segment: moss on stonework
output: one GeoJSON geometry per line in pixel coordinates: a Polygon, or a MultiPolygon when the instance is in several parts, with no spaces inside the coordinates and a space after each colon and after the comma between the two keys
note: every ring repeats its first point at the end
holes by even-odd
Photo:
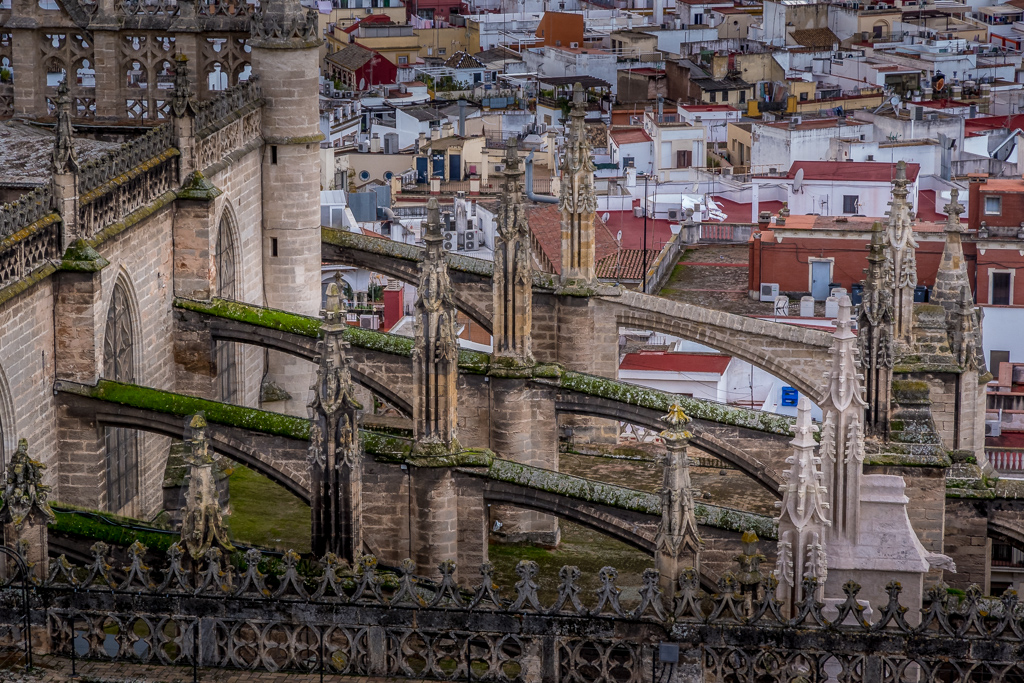
{"type": "Polygon", "coordinates": [[[360,433],[361,444],[364,452],[369,455],[376,456],[377,460],[388,462],[404,462],[412,447],[412,440],[406,437],[378,432],[372,430],[362,429],[360,433]]]}
{"type": "Polygon", "coordinates": [[[666,413],[674,403],[678,403],[690,418],[742,427],[782,435],[792,435],[795,421],[791,418],[762,411],[749,410],[663,392],[606,378],[567,371],[561,374],[559,385],[563,388],[628,404],[648,408],[666,413]]]}
{"type": "Polygon", "coordinates": [[[778,526],[776,521],[771,517],[725,507],[707,505],[699,502],[694,505],[694,513],[698,523],[706,526],[743,533],[747,531],[754,531],[760,539],[778,539],[778,526]]]}
{"type": "Polygon", "coordinates": [[[898,403],[904,404],[911,403],[930,403],[928,383],[922,380],[913,380],[901,379],[899,380],[893,380],[892,385],[893,400],[898,403]]]}
{"type": "Polygon", "coordinates": [[[490,478],[604,505],[654,515],[661,515],[661,502],[659,497],[654,494],[586,479],[572,475],[533,467],[510,461],[496,458],[491,465],[489,471],[490,478]]]}
{"type": "Polygon", "coordinates": [[[57,268],[53,263],[47,263],[34,270],[31,274],[16,281],[0,289],[0,305],[15,297],[56,272],[57,268]]]}
{"type": "Polygon", "coordinates": [[[57,518],[47,526],[53,532],[62,533],[103,542],[125,548],[138,541],[152,551],[165,552],[175,542],[180,540],[180,534],[150,526],[144,521],[132,519],[61,503],[55,503],[51,505],[57,518]]]}
{"type": "Polygon", "coordinates": [[[472,449],[464,449],[456,453],[447,453],[439,455],[427,455],[415,454],[406,461],[410,465],[423,468],[435,468],[442,467],[446,468],[463,467],[490,467],[494,459],[494,453],[488,449],[482,448],[474,448],[472,449]]]}
{"type": "Polygon", "coordinates": [[[319,338],[321,321],[317,318],[290,313],[285,311],[216,298],[207,301],[203,301],[181,298],[175,298],[174,306],[182,309],[252,324],[257,326],[314,338],[319,338]]]}
{"type": "Polygon", "coordinates": [[[923,454],[915,454],[909,452],[900,452],[900,445],[890,443],[886,445],[887,452],[868,455],[864,461],[864,465],[885,466],[926,467],[948,467],[951,463],[950,459],[937,449],[935,453],[923,454]]]}
{"type": "Polygon", "coordinates": [[[211,201],[224,193],[212,184],[201,172],[195,171],[189,178],[189,183],[177,191],[177,197],[182,200],[203,201],[211,201]]]}
{"type": "Polygon", "coordinates": [[[263,410],[227,404],[135,385],[100,380],[95,387],[59,383],[58,388],[112,403],[186,417],[201,412],[208,422],[230,426],[301,440],[309,440],[309,420],[263,410]],[[79,387],[82,391],[73,391],[79,387]]]}
{"type": "Polygon", "coordinates": [[[68,247],[63,256],[60,266],[60,270],[68,272],[97,272],[109,265],[109,261],[102,256],[90,245],[84,239],[79,238],[68,247]]]}

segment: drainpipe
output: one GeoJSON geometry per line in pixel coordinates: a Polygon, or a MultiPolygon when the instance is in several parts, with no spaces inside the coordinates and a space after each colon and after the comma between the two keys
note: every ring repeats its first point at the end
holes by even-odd
{"type": "Polygon", "coordinates": [[[553,204],[558,203],[559,199],[553,196],[535,194],[533,190],[533,153],[532,150],[526,159],[525,170],[525,186],[527,197],[532,201],[540,203],[546,203],[553,204]]]}
{"type": "Polygon", "coordinates": [[[465,137],[466,111],[467,102],[463,99],[458,100],[459,114],[458,135],[461,137],[465,137]]]}

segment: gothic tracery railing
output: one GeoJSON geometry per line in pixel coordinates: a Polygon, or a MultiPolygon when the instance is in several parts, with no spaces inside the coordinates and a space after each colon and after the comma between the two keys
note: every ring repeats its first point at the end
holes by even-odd
{"type": "MultiPolygon", "coordinates": [[[[353,571],[330,554],[320,563],[304,561],[292,551],[271,563],[256,549],[228,564],[215,547],[191,571],[183,567],[182,550],[174,544],[160,570],[146,566],[142,544],[130,547],[125,564],[114,567],[104,543],[95,544],[91,564],[76,568],[63,557],[50,562],[48,577],[34,588],[32,622],[48,628],[56,653],[70,654],[72,629],[85,641],[89,658],[120,661],[270,670],[297,670],[451,680],[467,678],[505,683],[541,679],[544,670],[566,683],[640,683],[658,672],[655,652],[662,643],[683,648],[687,660],[704,668],[707,681],[766,681],[974,681],[979,672],[1018,681],[1024,670],[1017,654],[1024,639],[1024,608],[1011,590],[999,598],[984,597],[976,586],[957,597],[941,585],[928,589],[921,612],[908,612],[900,603],[901,586],[895,581],[888,585],[888,604],[874,606],[872,622],[865,619],[855,583],[844,585],[845,599],[827,609],[815,600],[812,584],[790,620],[774,597],[774,578],[766,576],[753,594],[742,594],[734,577],[726,572],[713,595],[702,592],[694,572],[685,570],[671,596],[662,593],[656,570],[644,570],[641,587],[622,591],[615,568],[601,569],[598,589],[582,591],[580,570],[564,566],[554,584],[543,580],[534,561],[521,561],[515,569],[519,579],[507,595],[496,585],[490,563],[481,566],[478,585],[467,589],[456,584],[454,562],[442,562],[435,580],[423,579],[408,559],[392,574],[379,571],[375,557],[362,557],[353,571]]],[[[17,589],[18,573],[11,571],[0,585],[0,623],[13,623],[24,616],[4,594],[17,589]]]]}

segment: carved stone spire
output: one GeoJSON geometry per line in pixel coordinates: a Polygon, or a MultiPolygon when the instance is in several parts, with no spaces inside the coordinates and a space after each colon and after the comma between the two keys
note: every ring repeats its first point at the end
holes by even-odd
{"type": "Polygon", "coordinates": [[[850,298],[844,295],[840,300],[838,317],[831,350],[832,367],[826,374],[826,396],[822,404],[823,422],[820,453],[833,521],[830,538],[842,539],[856,545],[858,541],[861,479],[863,475],[864,445],[864,408],[862,376],[857,373],[856,336],[852,331],[850,298]]]}
{"type": "Polygon", "coordinates": [[[361,500],[361,454],[358,438],[359,411],[362,407],[355,398],[347,351],[350,345],[342,336],[346,327],[338,285],[333,283],[328,285],[326,307],[322,312],[321,339],[317,345],[317,372],[309,408],[311,424],[309,459],[311,479],[312,549],[315,554],[333,553],[353,566],[362,549],[361,500]]]}
{"type": "Polygon", "coordinates": [[[585,285],[595,279],[596,266],[595,257],[595,223],[596,201],[594,186],[594,165],[592,151],[585,124],[585,94],[580,83],[576,83],[573,92],[573,101],[567,133],[566,149],[561,169],[561,187],[559,199],[559,208],[561,212],[561,250],[562,270],[561,275],[563,286],[585,285]]]}
{"type": "Polygon", "coordinates": [[[893,307],[892,299],[894,290],[892,269],[885,244],[885,235],[880,222],[875,222],[872,229],[868,260],[869,264],[862,301],[858,314],[858,327],[857,340],[859,352],[859,365],[865,377],[866,399],[866,427],[871,435],[884,440],[888,438],[889,430],[890,400],[894,354],[893,344],[894,336],[893,307]]]}
{"type": "Polygon", "coordinates": [[[505,163],[505,175],[497,220],[497,237],[494,254],[494,275],[492,283],[494,309],[493,346],[494,355],[516,365],[530,365],[534,362],[531,347],[532,310],[532,282],[533,274],[528,224],[523,201],[523,171],[520,165],[517,138],[510,137],[507,144],[505,163]]]}
{"type": "Polygon", "coordinates": [[[60,175],[70,173],[77,174],[79,170],[79,165],[75,154],[73,132],[71,121],[71,99],[66,77],[60,84],[57,91],[56,112],[55,141],[52,156],[52,173],[60,175]]]}
{"type": "Polygon", "coordinates": [[[687,451],[689,440],[693,435],[684,427],[690,420],[678,404],[674,404],[662,419],[669,427],[660,434],[664,440],[667,452],[663,460],[662,515],[656,537],[656,568],[660,571],[662,588],[674,595],[674,587],[683,570],[692,568],[699,576],[702,541],[698,535],[687,451]]]}
{"type": "Polygon", "coordinates": [[[783,474],[784,483],[779,487],[783,499],[776,504],[780,509],[776,574],[778,581],[776,597],[791,607],[804,601],[803,580],[809,576],[819,581],[816,599],[821,600],[827,572],[825,549],[825,529],[831,525],[827,512],[829,508],[827,487],[823,483],[823,474],[820,469],[821,459],[815,455],[814,427],[811,421],[811,402],[805,397],[801,397],[798,406],[795,438],[790,442],[794,453],[785,460],[790,466],[783,474]]]}
{"type": "Polygon", "coordinates": [[[196,111],[195,93],[187,55],[180,53],[175,56],[175,74],[172,94],[171,107],[173,116],[171,124],[174,132],[175,144],[179,151],[179,183],[183,185],[193,185],[201,180],[194,175],[198,172],[196,154],[196,111]]]}
{"type": "Polygon", "coordinates": [[[889,204],[886,238],[892,262],[894,283],[893,293],[895,336],[897,342],[908,346],[912,340],[913,322],[913,302],[914,290],[917,284],[916,251],[918,244],[914,237],[912,208],[907,199],[909,193],[905,161],[898,161],[896,168],[896,175],[893,181],[892,200],[889,204]]]}
{"type": "Polygon", "coordinates": [[[966,371],[979,370],[986,371],[980,336],[981,323],[979,310],[974,305],[971,287],[962,246],[962,235],[964,227],[959,219],[965,208],[958,202],[958,189],[952,189],[950,203],[943,207],[947,214],[945,226],[945,244],[931,298],[932,302],[942,306],[945,310],[947,327],[951,351],[958,364],[966,371]]]}
{"type": "Polygon", "coordinates": [[[433,196],[427,203],[427,219],[424,225],[425,254],[420,267],[420,278],[416,303],[415,334],[416,342],[413,353],[416,393],[414,407],[414,425],[415,449],[422,454],[444,454],[458,451],[457,424],[458,329],[452,286],[445,257],[439,205],[433,196]]]}
{"type": "Polygon", "coordinates": [[[189,426],[192,434],[189,443],[192,449],[185,459],[189,467],[189,478],[181,529],[181,539],[192,559],[199,561],[214,544],[229,552],[235,551],[225,528],[213,470],[214,456],[210,451],[205,431],[208,422],[198,413],[192,418],[189,426]]]}

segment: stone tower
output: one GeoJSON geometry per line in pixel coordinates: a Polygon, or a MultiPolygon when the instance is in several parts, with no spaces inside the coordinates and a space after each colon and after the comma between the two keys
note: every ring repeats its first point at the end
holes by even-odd
{"type": "Polygon", "coordinates": [[[318,367],[309,408],[311,423],[309,460],[311,477],[312,547],[314,554],[334,553],[352,566],[362,550],[361,497],[361,477],[362,467],[358,437],[358,410],[362,407],[355,399],[347,352],[349,344],[342,336],[346,326],[338,286],[332,282],[327,288],[327,302],[321,327],[322,339],[318,344],[318,367]]]}
{"type": "Polygon", "coordinates": [[[883,440],[888,439],[889,429],[890,399],[894,359],[893,336],[894,332],[892,299],[894,291],[892,265],[885,243],[885,236],[880,221],[873,224],[868,259],[869,264],[862,301],[858,314],[858,334],[859,364],[865,378],[866,400],[866,429],[869,434],[883,440]]]}
{"type": "Polygon", "coordinates": [[[585,94],[579,82],[574,85],[572,106],[565,153],[561,169],[561,189],[559,199],[559,207],[561,214],[561,237],[562,283],[564,287],[574,287],[591,283],[595,278],[596,269],[595,256],[595,224],[596,198],[594,190],[594,166],[591,147],[585,125],[585,94]]]}
{"type": "Polygon", "coordinates": [[[914,237],[912,208],[907,199],[909,193],[907,187],[906,164],[903,160],[897,164],[886,228],[886,241],[890,248],[893,283],[894,324],[896,342],[905,348],[912,343],[913,331],[913,303],[914,291],[917,284],[916,255],[917,242],[914,237]]]}
{"type": "Polygon", "coordinates": [[[523,198],[523,172],[521,168],[516,137],[509,137],[505,161],[505,181],[502,188],[501,205],[497,219],[498,236],[495,247],[494,260],[493,297],[494,301],[493,346],[494,357],[512,365],[530,365],[534,362],[531,347],[532,310],[532,281],[531,248],[523,198]]]}
{"type": "MultiPolygon", "coordinates": [[[[262,114],[262,133],[265,143],[262,165],[263,273],[267,306],[314,317],[320,308],[321,248],[319,201],[319,143],[322,137],[319,127],[319,53],[318,18],[316,10],[303,8],[298,0],[267,0],[251,21],[252,71],[258,75],[265,104],[262,114]]],[[[307,362],[271,350],[268,357],[268,377],[292,396],[282,410],[301,415],[307,402],[311,370],[307,362]]]]}
{"type": "Polygon", "coordinates": [[[445,256],[439,206],[435,197],[428,201],[424,237],[426,251],[422,262],[415,317],[414,378],[415,389],[414,416],[415,449],[424,454],[437,455],[458,452],[459,448],[457,436],[457,389],[459,349],[458,345],[456,313],[452,288],[445,256]]]}

